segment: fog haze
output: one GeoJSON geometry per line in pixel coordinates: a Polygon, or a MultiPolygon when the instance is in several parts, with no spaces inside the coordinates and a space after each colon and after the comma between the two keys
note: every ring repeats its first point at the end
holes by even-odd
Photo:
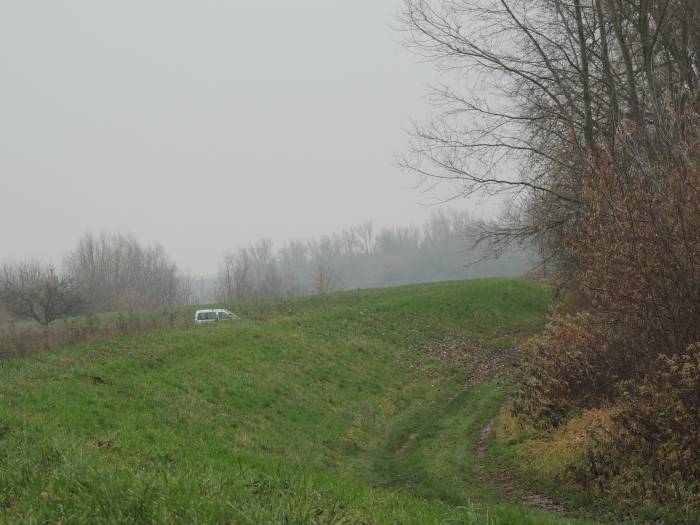
{"type": "Polygon", "coordinates": [[[213,274],[224,251],[266,237],[278,241],[316,236],[369,220],[381,225],[417,223],[431,214],[433,198],[414,189],[416,180],[394,166],[394,155],[404,150],[411,120],[430,114],[425,95],[434,73],[400,46],[400,34],[393,28],[398,0],[228,2],[220,1],[39,1],[5,2],[0,9],[0,59],[2,63],[0,109],[0,166],[3,180],[0,207],[4,257],[37,257],[59,259],[85,231],[131,232],[144,242],[159,241],[181,267],[197,274],[213,274]]]}

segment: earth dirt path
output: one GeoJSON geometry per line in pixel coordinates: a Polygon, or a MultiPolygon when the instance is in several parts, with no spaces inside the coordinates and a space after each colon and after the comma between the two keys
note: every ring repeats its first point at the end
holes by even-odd
{"type": "MultiPolygon", "coordinates": [[[[567,510],[563,504],[556,502],[547,496],[532,491],[516,485],[507,469],[503,467],[499,467],[494,478],[492,473],[487,471],[484,461],[488,443],[493,436],[494,426],[498,416],[494,416],[483,428],[474,449],[474,453],[477,459],[475,470],[478,479],[492,483],[498,492],[511,501],[516,501],[526,507],[542,509],[553,512],[563,512],[567,510]]],[[[464,384],[467,389],[477,386],[486,379],[503,371],[507,364],[507,358],[514,353],[515,349],[490,353],[486,359],[480,362],[464,384]]]]}

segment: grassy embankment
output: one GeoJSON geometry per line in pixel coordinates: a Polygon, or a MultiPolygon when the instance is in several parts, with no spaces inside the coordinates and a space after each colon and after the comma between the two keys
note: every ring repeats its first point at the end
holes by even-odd
{"type": "Polygon", "coordinates": [[[247,319],[240,322],[152,331],[86,343],[25,358],[0,361],[0,523],[412,523],[557,524],[583,521],[503,502],[488,477],[490,460],[474,453],[481,430],[494,415],[511,387],[507,374],[489,378],[472,387],[463,386],[471,370],[491,353],[543,329],[550,291],[538,285],[518,280],[480,280],[344,293],[240,306],[247,319]]]}

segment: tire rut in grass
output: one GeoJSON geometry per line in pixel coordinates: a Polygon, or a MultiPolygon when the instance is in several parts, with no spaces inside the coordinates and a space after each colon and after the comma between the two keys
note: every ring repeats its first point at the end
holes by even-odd
{"type": "MultiPolygon", "coordinates": [[[[512,364],[512,359],[517,350],[513,348],[487,351],[473,344],[467,344],[463,341],[450,341],[439,341],[426,350],[441,359],[472,368],[472,372],[461,385],[464,390],[469,390],[496,376],[506,373],[512,364]]],[[[483,427],[474,448],[476,463],[473,467],[476,478],[494,487],[497,493],[509,502],[519,504],[525,507],[560,513],[567,510],[563,505],[546,496],[518,486],[506,468],[498,468],[495,473],[487,467],[485,460],[489,441],[492,437],[497,416],[493,416],[483,427]]],[[[421,433],[417,427],[405,433],[393,450],[396,457],[406,453],[421,439],[421,433]]],[[[454,399],[456,395],[448,397],[454,399]]]]}
{"type": "Polygon", "coordinates": [[[509,473],[507,468],[503,467],[498,468],[495,479],[491,472],[487,474],[483,459],[485,455],[489,441],[493,435],[493,428],[498,416],[494,416],[483,429],[474,450],[475,455],[478,461],[475,467],[475,473],[479,479],[492,483],[500,494],[512,501],[515,500],[526,507],[546,510],[552,512],[565,512],[567,509],[565,505],[555,501],[551,498],[547,496],[527,489],[517,485],[509,473]]]}
{"type": "MultiPolygon", "coordinates": [[[[483,427],[478,440],[474,448],[474,453],[477,460],[474,470],[478,479],[494,484],[497,491],[509,500],[517,500],[525,507],[541,509],[553,512],[563,512],[567,510],[563,504],[556,502],[549,497],[518,486],[506,468],[499,468],[495,480],[491,473],[487,474],[484,460],[489,442],[493,435],[494,426],[497,420],[497,414],[483,427]]],[[[465,388],[472,388],[480,384],[488,378],[503,372],[506,366],[508,357],[516,351],[512,349],[492,353],[482,362],[478,365],[464,384],[465,388]]]]}

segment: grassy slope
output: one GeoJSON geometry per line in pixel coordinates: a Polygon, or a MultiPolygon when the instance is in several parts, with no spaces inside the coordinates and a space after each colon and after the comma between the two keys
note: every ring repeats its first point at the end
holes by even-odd
{"type": "Polygon", "coordinates": [[[515,280],[485,280],[354,292],[299,299],[279,304],[247,305],[248,321],[136,334],[0,364],[0,522],[126,523],[169,522],[206,523],[309,523],[570,523],[562,518],[497,504],[488,489],[475,479],[473,449],[482,426],[493,416],[508,390],[495,379],[467,391],[460,384],[469,371],[418,349],[439,338],[470,339],[487,349],[505,346],[543,327],[549,291],[534,284],[515,280]]]}

